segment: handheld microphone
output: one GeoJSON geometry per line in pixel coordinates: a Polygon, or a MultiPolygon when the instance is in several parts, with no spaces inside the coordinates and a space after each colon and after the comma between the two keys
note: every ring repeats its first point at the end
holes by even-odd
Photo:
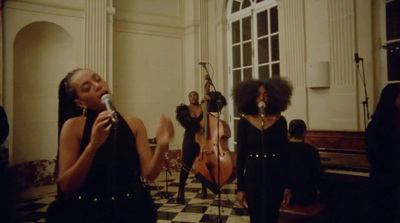
{"type": "Polygon", "coordinates": [[[260,108],[261,118],[264,119],[265,111],[265,103],[262,101],[258,103],[258,107],[260,108]]]}
{"type": "MultiPolygon", "coordinates": [[[[112,96],[110,94],[106,94],[101,97],[101,102],[105,105],[107,110],[112,111],[116,111],[115,107],[113,105],[112,100],[112,96]]],[[[119,120],[116,113],[114,113],[114,114],[111,118],[112,123],[117,124],[119,120]]]]}

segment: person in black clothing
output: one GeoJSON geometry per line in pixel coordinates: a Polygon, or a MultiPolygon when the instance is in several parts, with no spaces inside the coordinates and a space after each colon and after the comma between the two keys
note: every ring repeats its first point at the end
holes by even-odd
{"type": "Polygon", "coordinates": [[[9,134],[9,126],[7,116],[5,111],[3,107],[1,105],[0,107],[0,144],[3,144],[7,138],[9,134]]]}
{"type": "Polygon", "coordinates": [[[372,223],[396,223],[400,222],[400,82],[386,85],[381,93],[376,109],[366,130],[366,149],[368,158],[371,165],[370,176],[370,183],[372,195],[372,206],[374,209],[371,213],[373,214],[372,219],[372,223]]]}
{"type": "Polygon", "coordinates": [[[300,119],[294,119],[289,124],[289,144],[290,162],[292,179],[291,204],[296,204],[305,205],[315,203],[317,200],[319,192],[320,181],[322,170],[319,154],[316,148],[313,146],[304,142],[306,134],[306,125],[304,121],[300,119]]]}
{"type": "Polygon", "coordinates": [[[9,172],[8,147],[6,140],[9,134],[9,125],[7,115],[3,107],[0,105],[0,222],[8,222],[11,216],[10,213],[10,190],[11,184],[10,182],[11,178],[9,172]]]}
{"type": "Polygon", "coordinates": [[[157,221],[157,212],[156,207],[149,193],[145,188],[141,179],[154,180],[159,174],[164,164],[164,152],[168,149],[169,143],[173,136],[174,130],[170,120],[162,115],[156,131],[157,147],[153,155],[149,145],[146,129],[142,121],[137,117],[122,115],[116,111],[108,111],[100,99],[106,94],[111,94],[109,87],[100,75],[89,69],[75,69],[62,80],[59,87],[59,146],[56,169],[57,173],[58,194],[56,201],[49,206],[46,216],[47,222],[97,222],[144,222],[148,223],[157,221]]]}
{"type": "Polygon", "coordinates": [[[287,206],[290,202],[291,192],[290,177],[288,171],[288,153],[287,146],[288,142],[287,133],[287,123],[285,117],[280,114],[285,111],[290,102],[292,92],[292,88],[288,81],[278,78],[271,78],[266,81],[254,80],[242,82],[235,85],[233,89],[233,98],[239,112],[244,114],[238,122],[237,135],[237,198],[240,204],[244,206],[247,201],[251,223],[257,223],[261,222],[276,223],[278,218],[280,206],[287,206]],[[265,114],[261,114],[264,109],[265,114]]]}
{"type": "MultiPolygon", "coordinates": [[[[199,103],[199,94],[195,91],[191,91],[188,96],[189,101],[189,105],[181,104],[177,106],[176,113],[176,118],[180,124],[185,130],[182,146],[182,166],[180,172],[180,177],[178,194],[176,199],[178,203],[183,203],[185,195],[184,189],[190,171],[196,158],[199,154],[200,149],[198,144],[195,139],[195,134],[199,132],[202,128],[200,123],[203,119],[203,111],[204,101],[201,103],[199,103]]],[[[221,111],[222,107],[227,104],[225,97],[219,92],[214,91],[208,93],[210,94],[205,96],[205,100],[209,100],[209,112],[217,112],[221,111]]],[[[202,183],[202,189],[201,198],[204,199],[207,197],[207,190],[206,186],[202,183]]]]}

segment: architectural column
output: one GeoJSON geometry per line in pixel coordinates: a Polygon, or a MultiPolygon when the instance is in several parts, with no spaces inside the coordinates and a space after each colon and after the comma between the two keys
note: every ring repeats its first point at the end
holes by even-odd
{"type": "Polygon", "coordinates": [[[356,81],[355,69],[353,57],[356,48],[355,43],[356,38],[355,25],[355,6],[354,1],[332,1],[328,1],[329,19],[330,44],[331,48],[330,52],[331,64],[331,84],[335,86],[348,86],[355,85],[356,81]]]}
{"type": "Polygon", "coordinates": [[[112,30],[113,17],[115,10],[112,6],[112,0],[86,0],[85,3],[85,67],[92,69],[98,73],[109,82],[110,87],[112,87],[112,76],[110,72],[112,72],[112,47],[113,41],[112,36],[113,28],[112,30]]]}
{"type": "MultiPolygon", "coordinates": [[[[208,46],[209,48],[208,33],[208,0],[200,0],[200,60],[203,62],[209,62],[209,53],[208,46]]],[[[205,84],[204,76],[203,75],[199,76],[203,79],[200,83],[204,83],[202,86],[205,84]]],[[[201,73],[203,72],[205,71],[201,71],[201,73]]]]}

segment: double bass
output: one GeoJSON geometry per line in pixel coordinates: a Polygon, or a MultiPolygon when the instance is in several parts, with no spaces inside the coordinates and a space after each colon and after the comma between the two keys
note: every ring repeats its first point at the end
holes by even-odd
{"type": "MultiPolygon", "coordinates": [[[[227,181],[231,176],[233,167],[230,154],[228,147],[228,142],[227,142],[231,135],[230,129],[227,123],[220,119],[209,113],[209,100],[205,100],[205,106],[203,106],[203,119],[201,123],[201,130],[195,134],[195,139],[200,147],[199,155],[196,157],[195,162],[194,172],[202,178],[208,181],[214,187],[219,186],[227,181]]],[[[206,75],[205,93],[208,95],[210,91],[210,86],[212,83],[209,76],[206,75]]],[[[209,188],[215,193],[219,193],[219,188],[215,189],[209,188]]]]}

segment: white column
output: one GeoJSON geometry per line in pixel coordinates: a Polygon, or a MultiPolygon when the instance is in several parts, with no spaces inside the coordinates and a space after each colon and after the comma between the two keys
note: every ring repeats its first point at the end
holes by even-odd
{"type": "MultiPolygon", "coordinates": [[[[101,75],[104,79],[112,81],[112,76],[110,73],[112,70],[112,30],[113,17],[115,10],[112,6],[112,1],[108,0],[86,0],[85,3],[85,67],[92,69],[101,75]]],[[[111,88],[113,83],[109,83],[111,88]]]]}

